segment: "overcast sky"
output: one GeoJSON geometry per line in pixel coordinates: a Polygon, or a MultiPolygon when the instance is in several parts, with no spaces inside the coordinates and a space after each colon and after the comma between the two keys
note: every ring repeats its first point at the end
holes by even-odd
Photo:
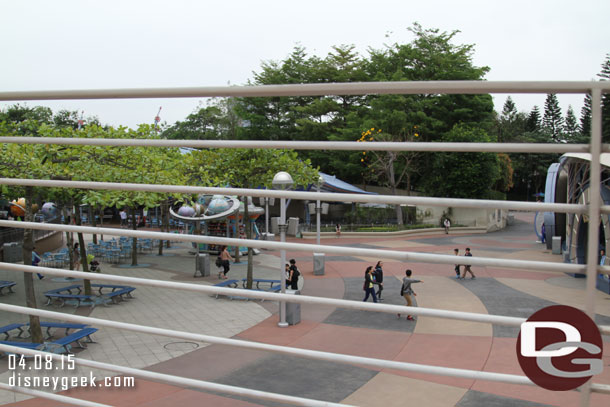
{"type": "MultiPolygon", "coordinates": [[[[443,31],[460,30],[453,43],[475,45],[474,62],[476,66],[490,66],[487,80],[594,80],[610,48],[610,0],[524,0],[502,1],[470,0],[395,0],[324,0],[294,1],[284,0],[166,1],[146,0],[64,1],[0,0],[0,91],[202,86],[244,85],[260,67],[262,61],[281,60],[288,55],[296,44],[304,46],[310,54],[325,56],[333,45],[352,44],[364,55],[369,47],[380,48],[386,43],[408,43],[414,38],[407,28],[417,21],[425,28],[438,28],[443,31]]],[[[161,120],[170,124],[183,119],[204,99],[145,99],[124,101],[78,101],[27,102],[28,106],[45,105],[54,109],[84,110],[84,116],[97,116],[103,124],[135,126],[139,123],[152,123],[161,105],[161,120]]],[[[534,104],[543,109],[545,95],[513,95],[518,110],[529,112],[534,104]]],[[[579,118],[583,95],[558,95],[564,111],[570,103],[579,118]]],[[[496,110],[501,110],[507,95],[495,95],[496,110]]],[[[0,102],[1,109],[15,102],[0,102]]]]}

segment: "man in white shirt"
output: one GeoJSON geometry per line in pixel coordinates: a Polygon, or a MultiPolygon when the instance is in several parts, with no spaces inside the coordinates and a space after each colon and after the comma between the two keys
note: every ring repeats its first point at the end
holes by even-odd
{"type": "Polygon", "coordinates": [[[127,214],[125,210],[123,208],[120,212],[120,226],[123,227],[127,227],[127,214]]]}

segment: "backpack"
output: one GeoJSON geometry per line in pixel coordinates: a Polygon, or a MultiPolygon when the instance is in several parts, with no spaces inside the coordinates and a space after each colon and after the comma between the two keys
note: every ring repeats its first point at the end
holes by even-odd
{"type": "Polygon", "coordinates": [[[298,280],[299,277],[301,273],[300,273],[299,269],[295,266],[294,270],[293,271],[293,278],[295,278],[295,280],[298,280]]]}
{"type": "Polygon", "coordinates": [[[220,256],[219,255],[216,259],[215,263],[216,267],[220,268],[221,266],[222,268],[222,260],[220,256]]]}

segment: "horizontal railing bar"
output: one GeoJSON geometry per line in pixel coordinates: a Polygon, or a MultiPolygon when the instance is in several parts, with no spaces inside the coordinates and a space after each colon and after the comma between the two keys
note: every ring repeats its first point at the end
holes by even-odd
{"type": "MultiPolygon", "coordinates": [[[[0,382],[0,389],[8,391],[16,392],[31,396],[47,399],[71,405],[82,407],[112,407],[111,405],[103,404],[75,398],[38,390],[17,386],[13,386],[0,382]]],[[[6,350],[18,354],[22,353],[23,348],[19,348],[0,344],[0,349],[3,347],[11,348],[6,350]]],[[[55,358],[59,358],[63,355],[57,355],[52,354],[55,358]]]]}
{"type": "Polygon", "coordinates": [[[340,83],[238,86],[194,87],[152,88],[83,89],[30,91],[8,91],[0,92],[0,101],[43,100],[84,99],[188,98],[205,97],[255,97],[300,96],[349,95],[384,94],[475,94],[498,93],[528,94],[533,93],[582,94],[589,93],[593,89],[599,89],[604,93],[610,92],[610,83],[603,81],[401,81],[399,82],[362,82],[340,83]]]}
{"type": "MultiPolygon", "coordinates": [[[[249,298],[273,301],[284,301],[302,304],[318,305],[365,311],[383,312],[392,314],[405,313],[405,306],[401,305],[379,304],[312,296],[283,294],[243,289],[184,283],[110,275],[44,267],[0,262],[0,266],[6,271],[38,273],[46,275],[59,277],[63,276],[100,281],[111,282],[190,291],[213,295],[241,296],[249,298]]],[[[414,307],[409,309],[409,313],[420,316],[432,317],[456,320],[512,326],[519,326],[526,320],[522,318],[456,311],[414,307]]]]}
{"type": "MultiPolygon", "coordinates": [[[[106,370],[123,374],[133,376],[180,386],[184,388],[197,388],[202,390],[222,392],[223,393],[260,399],[286,403],[299,406],[330,407],[349,407],[349,405],[323,401],[312,399],[292,396],[269,392],[255,390],[242,387],[227,385],[156,372],[138,369],[80,358],[73,358],[75,364],[92,368],[106,370]]],[[[0,344],[0,350],[32,356],[38,355],[49,356],[56,360],[61,361],[64,356],[48,352],[35,350],[0,344]]]]}
{"type": "MultiPolygon", "coordinates": [[[[280,242],[246,239],[227,238],[211,236],[144,231],[123,229],[53,224],[0,220],[0,226],[28,229],[51,230],[66,232],[109,235],[143,238],[150,238],[156,240],[167,240],[231,246],[242,246],[262,249],[303,251],[308,252],[340,254],[361,257],[376,257],[407,262],[418,262],[455,265],[456,256],[432,253],[421,253],[378,249],[356,248],[337,246],[298,243],[280,242]]],[[[554,263],[539,261],[514,260],[482,257],[469,257],[467,263],[477,266],[486,266],[512,268],[531,270],[557,272],[580,273],[585,272],[585,264],[554,263]]]]}
{"type": "Polygon", "coordinates": [[[606,384],[595,383],[591,383],[591,391],[593,392],[605,394],[610,394],[610,385],[606,384]]]}
{"type": "Polygon", "coordinates": [[[78,181],[0,178],[0,185],[69,188],[104,190],[139,191],[166,193],[226,195],[278,198],[301,200],[341,202],[376,203],[399,205],[421,205],[463,208],[474,208],[518,210],[541,212],[545,211],[567,213],[587,213],[589,205],[490,200],[426,197],[340,193],[311,192],[301,191],[286,191],[266,189],[227,188],[147,184],[78,181]]]}
{"type": "Polygon", "coordinates": [[[103,326],[150,334],[159,335],[178,339],[231,346],[256,350],[267,351],[306,358],[348,364],[354,364],[383,369],[391,369],[452,377],[456,377],[524,385],[534,385],[526,376],[471,370],[419,364],[343,354],[268,344],[258,342],[205,335],[140,325],[80,316],[5,304],[0,304],[0,310],[8,311],[26,315],[35,315],[40,317],[64,320],[72,322],[89,324],[95,326],[103,326]]]}
{"type": "MultiPolygon", "coordinates": [[[[124,146],[191,148],[244,148],[310,150],[373,151],[459,152],[492,152],[515,153],[547,153],[551,154],[566,153],[590,153],[590,148],[588,144],[505,143],[412,142],[376,142],[336,141],[277,141],[255,140],[189,140],[88,138],[36,137],[0,137],[0,143],[61,145],[102,146],[124,146]]],[[[605,144],[602,150],[610,152],[610,145],[605,144]]]]}
{"type": "MultiPolygon", "coordinates": [[[[8,271],[37,273],[59,277],[78,277],[85,279],[146,286],[200,292],[213,295],[237,295],[249,298],[276,301],[282,300],[302,304],[310,304],[368,311],[391,313],[404,313],[404,306],[399,305],[377,304],[364,303],[360,301],[355,302],[348,300],[306,296],[302,295],[298,296],[241,289],[197,285],[186,283],[182,283],[94,273],[87,273],[78,271],[37,266],[31,266],[9,263],[0,263],[4,270],[8,271]]],[[[520,326],[525,320],[524,318],[504,316],[415,307],[410,310],[410,313],[420,316],[432,317],[482,323],[489,323],[508,326],[520,326]]],[[[610,326],[599,325],[600,332],[605,335],[610,333],[610,326]]]]}

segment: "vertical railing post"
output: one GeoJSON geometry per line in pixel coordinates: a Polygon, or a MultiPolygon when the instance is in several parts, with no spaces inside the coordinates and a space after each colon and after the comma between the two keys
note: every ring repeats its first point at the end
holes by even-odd
{"type": "MultiPolygon", "coordinates": [[[[593,320],[595,315],[595,295],[599,249],[599,233],[601,198],[601,166],[600,159],[602,142],[601,125],[601,89],[592,89],[591,95],[592,105],[590,151],[591,155],[589,181],[590,179],[589,192],[589,215],[586,276],[586,288],[585,311],[593,320]]],[[[581,406],[585,407],[589,406],[590,394],[590,382],[587,383],[581,387],[581,406]]]]}

